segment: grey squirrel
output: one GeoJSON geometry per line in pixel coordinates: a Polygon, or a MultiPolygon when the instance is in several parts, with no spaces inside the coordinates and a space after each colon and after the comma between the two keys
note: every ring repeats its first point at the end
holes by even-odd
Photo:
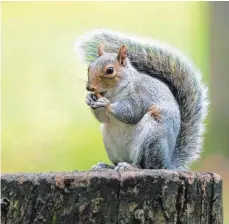
{"type": "MultiPolygon", "coordinates": [[[[133,167],[145,169],[166,169],[183,170],[187,169],[191,162],[199,158],[202,145],[204,127],[203,123],[207,113],[208,102],[207,93],[207,87],[201,82],[201,74],[191,62],[177,50],[171,47],[153,40],[146,40],[125,35],[110,31],[102,30],[98,30],[84,37],[78,41],[78,45],[85,56],[85,60],[89,63],[87,89],[89,92],[86,98],[86,102],[90,107],[96,118],[102,123],[101,128],[104,144],[109,157],[116,167],[120,168],[133,167]]],[[[108,167],[106,164],[100,163],[94,169],[108,167]]]]}

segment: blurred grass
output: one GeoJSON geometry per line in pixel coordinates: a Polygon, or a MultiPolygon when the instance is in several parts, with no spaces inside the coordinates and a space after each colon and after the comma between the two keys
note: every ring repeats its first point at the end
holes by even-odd
{"type": "MultiPolygon", "coordinates": [[[[98,123],[92,115],[84,100],[86,93],[85,87],[86,75],[86,67],[78,58],[73,50],[73,44],[77,37],[90,29],[105,28],[147,36],[164,41],[180,49],[191,58],[204,74],[204,79],[208,81],[209,67],[209,57],[208,10],[207,3],[199,2],[103,2],[2,2],[2,156],[2,172],[24,172],[78,170],[88,169],[94,164],[100,161],[109,162],[103,145],[98,123]]],[[[206,164],[201,160],[192,167],[199,170],[208,171],[210,162],[206,164]]],[[[204,150],[203,159],[208,150],[204,150]]],[[[228,205],[225,201],[225,211],[228,205]]],[[[228,221],[228,214],[224,213],[228,221]]]]}
{"type": "MultiPolygon", "coordinates": [[[[79,169],[80,170],[87,169],[99,161],[109,161],[105,152],[99,130],[99,125],[92,116],[84,101],[85,95],[86,66],[80,62],[73,51],[73,44],[76,38],[89,29],[96,28],[107,28],[149,36],[166,41],[182,50],[195,60],[194,51],[192,45],[193,32],[191,28],[193,15],[200,4],[194,3],[157,3],[151,2],[143,3],[106,2],[100,3],[88,2],[3,2],[2,13],[2,116],[2,172],[29,171],[65,170],[79,169]]],[[[199,64],[203,71],[207,68],[205,60],[201,60],[199,54],[204,56],[205,52],[198,48],[198,56],[195,62],[199,64]]],[[[206,39],[206,34],[201,32],[196,28],[196,33],[198,37],[206,39]]],[[[202,21],[203,17],[195,17],[195,27],[198,26],[198,20],[202,21]]],[[[202,41],[200,46],[206,45],[202,41]]]]}

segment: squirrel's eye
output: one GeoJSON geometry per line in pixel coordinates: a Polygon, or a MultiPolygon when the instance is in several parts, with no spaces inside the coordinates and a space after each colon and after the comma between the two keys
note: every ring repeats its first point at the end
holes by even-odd
{"type": "Polygon", "coordinates": [[[106,71],[106,74],[112,74],[114,72],[114,68],[112,67],[108,67],[106,71]]]}

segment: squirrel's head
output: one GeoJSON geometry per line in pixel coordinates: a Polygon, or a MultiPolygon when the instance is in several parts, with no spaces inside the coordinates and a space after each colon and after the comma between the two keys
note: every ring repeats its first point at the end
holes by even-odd
{"type": "Polygon", "coordinates": [[[104,51],[104,47],[101,43],[98,48],[98,55],[99,57],[93,62],[89,65],[88,70],[88,80],[86,88],[89,91],[96,92],[94,93],[103,95],[107,90],[112,88],[116,86],[118,83],[119,79],[120,79],[127,64],[127,47],[124,45],[121,46],[116,54],[114,53],[107,53],[104,51]]]}

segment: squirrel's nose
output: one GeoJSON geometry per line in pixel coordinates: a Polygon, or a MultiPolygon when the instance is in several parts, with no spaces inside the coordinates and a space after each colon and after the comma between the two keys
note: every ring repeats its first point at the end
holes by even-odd
{"type": "Polygon", "coordinates": [[[88,84],[86,87],[87,91],[94,91],[95,89],[94,88],[89,86],[88,84]]]}

